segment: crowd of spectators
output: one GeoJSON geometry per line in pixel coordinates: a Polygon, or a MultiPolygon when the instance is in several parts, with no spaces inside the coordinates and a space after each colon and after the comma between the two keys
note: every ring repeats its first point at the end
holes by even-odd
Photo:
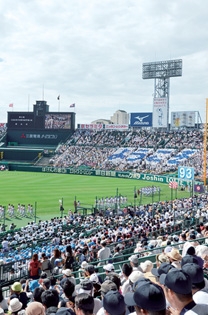
{"type": "Polygon", "coordinates": [[[208,249],[206,245],[206,239],[208,235],[207,215],[208,199],[206,193],[186,199],[176,200],[172,202],[160,202],[135,208],[131,207],[126,208],[120,213],[110,213],[104,217],[103,213],[86,216],[70,212],[62,218],[54,218],[47,221],[31,222],[20,230],[13,233],[6,234],[2,242],[2,250],[0,254],[0,268],[1,282],[5,280],[4,265],[9,273],[10,291],[5,298],[0,290],[0,310],[2,314],[7,310],[16,315],[26,314],[30,315],[43,314],[74,314],[81,315],[78,309],[84,307],[84,314],[109,314],[122,315],[134,312],[138,314],[189,314],[207,314],[208,305],[208,283],[204,276],[208,263],[208,249]],[[186,228],[183,223],[183,230],[177,231],[176,227],[186,219],[198,219],[194,226],[186,228]],[[127,259],[124,253],[127,249],[133,249],[127,259]],[[192,308],[196,313],[188,313],[192,308]]]}
{"type": "Polygon", "coordinates": [[[150,172],[156,174],[166,173],[176,171],[179,165],[184,166],[190,166],[194,167],[197,175],[202,177],[203,147],[203,134],[202,130],[190,130],[184,129],[176,131],[158,131],[138,129],[133,131],[90,130],[76,130],[72,137],[64,144],[58,146],[55,156],[50,159],[50,164],[59,167],[88,167],[92,169],[144,172],[150,172]],[[185,157],[179,162],[170,164],[169,160],[181,153],[185,149],[190,149],[195,151],[189,156],[185,157]],[[145,156],[132,161],[128,159],[129,155],[144,148],[150,149],[145,156]],[[119,148],[128,148],[128,153],[117,160],[111,158],[117,152],[119,148]],[[157,153],[158,149],[173,149],[170,156],[164,155],[157,153]]]}
{"type": "Polygon", "coordinates": [[[117,234],[120,230],[119,236],[124,233],[124,240],[127,234],[132,237],[139,237],[145,234],[146,237],[153,233],[155,237],[165,235],[170,228],[174,228],[175,224],[185,223],[186,220],[197,219],[199,224],[207,221],[208,217],[207,210],[208,202],[208,198],[206,194],[192,197],[185,199],[178,199],[171,201],[162,202],[162,201],[152,204],[137,206],[136,207],[130,206],[119,210],[117,214],[110,212],[102,212],[86,217],[78,213],[74,215],[71,211],[62,219],[58,218],[54,218],[48,221],[32,222],[19,230],[7,235],[2,242],[2,250],[0,257],[4,262],[15,262],[19,259],[27,258],[28,260],[31,256],[31,251],[25,251],[28,242],[37,245],[37,240],[45,240],[51,239],[51,242],[47,244],[43,241],[43,247],[37,246],[37,250],[33,248],[39,256],[44,251],[48,257],[51,257],[55,245],[63,246],[59,249],[64,250],[69,243],[73,249],[80,247],[86,240],[86,236],[91,235],[91,238],[102,238],[107,232],[110,244],[118,240],[117,234]],[[77,233],[75,227],[78,227],[84,231],[77,233]],[[68,230],[64,228],[71,226],[68,230]]]}

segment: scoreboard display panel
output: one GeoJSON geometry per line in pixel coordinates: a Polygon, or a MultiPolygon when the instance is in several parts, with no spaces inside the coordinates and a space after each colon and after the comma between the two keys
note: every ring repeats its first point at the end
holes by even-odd
{"type": "Polygon", "coordinates": [[[35,127],[34,122],[34,115],[35,114],[26,112],[27,113],[22,112],[20,113],[9,113],[8,118],[8,128],[15,129],[32,129],[35,127]]]}
{"type": "Polygon", "coordinates": [[[71,129],[72,127],[72,118],[71,114],[67,113],[47,113],[45,116],[45,129],[71,129]]]}

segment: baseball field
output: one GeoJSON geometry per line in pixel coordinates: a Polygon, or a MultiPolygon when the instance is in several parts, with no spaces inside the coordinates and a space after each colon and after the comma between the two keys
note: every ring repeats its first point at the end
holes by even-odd
{"type": "MultiPolygon", "coordinates": [[[[74,212],[74,201],[80,202],[80,206],[91,208],[95,205],[95,200],[113,196],[126,196],[129,204],[145,204],[159,201],[160,200],[168,200],[178,198],[189,197],[191,192],[179,191],[173,191],[171,197],[171,190],[167,184],[127,179],[100,177],[77,175],[53,174],[46,173],[12,172],[6,171],[0,173],[1,186],[0,191],[0,204],[7,209],[8,204],[13,204],[16,210],[18,203],[23,204],[27,207],[28,204],[36,205],[36,212],[37,220],[45,220],[54,217],[60,216],[60,203],[63,201],[64,210],[63,215],[67,214],[70,208],[74,212]],[[138,190],[148,186],[160,186],[160,194],[156,194],[148,196],[138,195],[136,199],[135,194],[138,190]]],[[[18,228],[35,219],[27,217],[10,218],[6,213],[5,224],[9,225],[13,222],[18,228]]],[[[1,218],[0,223],[3,223],[4,218],[1,218]]]]}

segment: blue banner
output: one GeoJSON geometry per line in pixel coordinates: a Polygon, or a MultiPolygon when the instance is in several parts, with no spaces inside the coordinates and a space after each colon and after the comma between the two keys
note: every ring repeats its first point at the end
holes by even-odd
{"type": "Polygon", "coordinates": [[[146,112],[148,113],[131,113],[130,116],[130,126],[133,127],[140,127],[138,128],[145,127],[152,127],[152,113],[150,112],[146,112]]]}

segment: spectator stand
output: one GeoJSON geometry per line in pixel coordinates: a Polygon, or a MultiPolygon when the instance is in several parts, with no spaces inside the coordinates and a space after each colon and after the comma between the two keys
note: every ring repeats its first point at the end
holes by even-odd
{"type": "MultiPolygon", "coordinates": [[[[37,245],[28,243],[26,248],[20,251],[16,250],[10,252],[7,258],[4,263],[3,256],[3,252],[1,255],[2,259],[0,261],[0,280],[1,286],[8,286],[12,282],[28,276],[28,266],[30,259],[34,253],[38,253],[45,252],[50,255],[54,248],[59,248],[62,252],[65,250],[65,246],[57,246],[50,244],[51,238],[49,239],[39,240],[37,245]]],[[[136,244],[139,240],[138,235],[133,237],[125,240],[110,244],[111,252],[117,246],[122,246],[124,250],[121,250],[121,256],[116,256],[116,260],[112,256],[108,259],[103,261],[96,260],[89,263],[99,267],[98,268],[99,272],[103,272],[102,265],[109,262],[115,264],[117,272],[124,262],[128,262],[128,259],[134,252],[136,244]]],[[[181,232],[181,230],[176,232],[174,228],[172,230],[170,229],[164,230],[164,235],[171,235],[171,233],[181,232]]],[[[152,251],[148,249],[141,252],[142,256],[146,257],[146,254],[152,251]]],[[[79,277],[78,270],[73,272],[73,273],[78,282],[79,277]]],[[[84,233],[80,233],[78,229],[79,237],[88,236],[84,233]]],[[[74,268],[79,269],[79,260],[74,268]]],[[[148,240],[152,237],[151,233],[147,234],[148,240]]],[[[197,240],[200,242],[204,242],[205,238],[197,240]]],[[[95,233],[96,229],[92,229],[91,233],[95,233]]],[[[161,230],[156,231],[160,236],[161,230]]],[[[158,252],[158,250],[162,250],[164,248],[156,248],[158,252]]],[[[153,261],[155,256],[153,255],[153,261]]]]}
{"type": "Polygon", "coordinates": [[[161,174],[165,172],[176,171],[178,166],[187,163],[191,166],[195,167],[197,174],[201,174],[201,164],[198,158],[199,156],[201,160],[203,133],[198,130],[184,130],[164,132],[160,131],[144,130],[117,131],[103,130],[76,130],[71,139],[57,148],[55,156],[49,162],[58,167],[78,167],[83,166],[95,169],[113,170],[123,171],[132,170],[138,172],[151,172],[157,174],[161,174]],[[145,154],[145,149],[147,150],[145,154]]]}
{"type": "MultiPolygon", "coordinates": [[[[57,246],[48,245],[50,240],[44,240],[45,243],[38,242],[40,243],[34,247],[31,243],[31,248],[32,249],[28,250],[29,246],[28,245],[25,253],[24,249],[21,254],[25,255],[24,258],[19,259],[19,257],[13,255],[11,259],[12,261],[4,263],[1,259],[0,272],[0,280],[2,286],[8,286],[10,283],[20,279],[21,277],[27,278],[27,273],[29,260],[32,255],[33,251],[41,252],[47,249],[51,251],[57,246]],[[47,243],[47,248],[43,247],[47,243]],[[12,259],[15,258],[16,260],[12,259]]],[[[135,243],[139,240],[136,236],[131,239],[127,239],[122,242],[119,241],[110,245],[111,251],[117,246],[122,244],[124,248],[121,252],[122,256],[117,256],[115,260],[111,256],[108,260],[100,261],[96,260],[91,262],[89,262],[98,267],[98,270],[101,274],[102,278],[104,278],[105,274],[102,267],[100,266],[109,262],[114,264],[116,272],[120,272],[120,268],[122,267],[123,263],[128,262],[128,258],[133,254],[135,247],[135,243]],[[132,246],[129,246],[131,242],[132,242],[132,246]]],[[[165,248],[163,247],[160,248],[148,249],[141,252],[139,262],[141,262],[147,259],[155,263],[156,259],[155,255],[155,251],[161,251],[165,248]]],[[[169,235],[172,233],[176,234],[175,227],[172,228],[174,229],[164,230],[164,234],[169,235]]],[[[73,271],[77,284],[80,280],[79,271],[73,271]]],[[[204,243],[205,237],[197,240],[200,243],[204,243]]],[[[58,246],[63,252],[65,246],[58,246]]],[[[152,236],[151,233],[147,234],[149,240],[152,236]]],[[[93,229],[92,232],[94,233],[97,229],[93,229]]],[[[80,238],[81,237],[85,236],[80,234],[80,238]]],[[[159,229],[158,233],[162,233],[159,229]]],[[[61,277],[61,274],[56,277],[61,277]]],[[[80,267],[78,263],[77,268],[80,267]]],[[[180,243],[181,246],[184,243],[180,243]]]]}

